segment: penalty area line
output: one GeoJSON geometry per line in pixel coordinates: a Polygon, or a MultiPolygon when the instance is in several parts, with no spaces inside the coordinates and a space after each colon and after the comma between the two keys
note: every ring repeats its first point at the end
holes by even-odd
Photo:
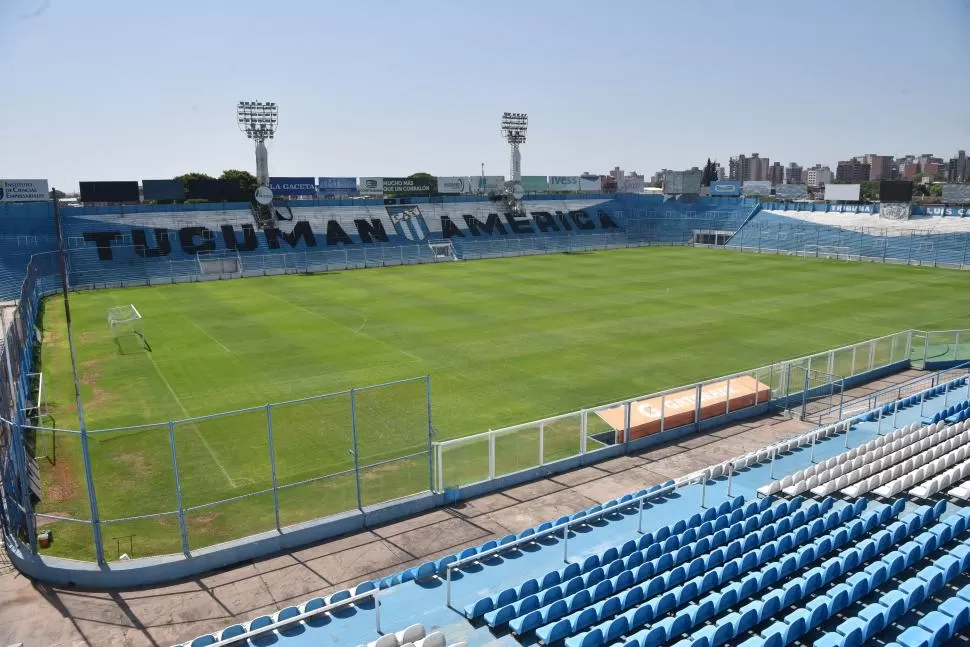
{"type": "Polygon", "coordinates": [[[232,354],[232,351],[221,342],[209,332],[194,320],[190,319],[190,322],[204,334],[223,349],[226,353],[232,354]]]}
{"type": "MultiPolygon", "coordinates": [[[[192,417],[171,385],[166,378],[150,353],[146,353],[156,372],[187,419],[192,417]]],[[[235,488],[236,484],[209,444],[199,430],[197,426],[193,424],[193,428],[209,454],[213,460],[225,477],[231,487],[235,488]]]]}

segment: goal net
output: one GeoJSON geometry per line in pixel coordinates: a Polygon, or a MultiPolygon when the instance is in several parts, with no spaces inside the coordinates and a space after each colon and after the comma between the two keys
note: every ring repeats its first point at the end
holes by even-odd
{"type": "Polygon", "coordinates": [[[113,307],[108,310],[107,317],[110,330],[115,338],[124,335],[132,334],[138,336],[144,342],[145,339],[143,330],[142,317],[136,307],[132,303],[128,305],[113,307]]]}
{"type": "Polygon", "coordinates": [[[450,260],[458,260],[453,245],[451,241],[429,241],[429,247],[435,261],[450,260]]]}
{"type": "Polygon", "coordinates": [[[201,275],[208,276],[239,275],[242,271],[242,264],[237,251],[233,250],[221,250],[205,253],[197,253],[197,259],[201,275]]]}
{"type": "Polygon", "coordinates": [[[805,255],[831,259],[847,259],[853,256],[852,249],[847,246],[825,245],[807,244],[805,247],[805,255]]]}

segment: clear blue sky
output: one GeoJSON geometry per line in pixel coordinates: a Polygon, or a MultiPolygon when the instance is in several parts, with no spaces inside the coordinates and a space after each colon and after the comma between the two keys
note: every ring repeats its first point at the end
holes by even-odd
{"type": "Polygon", "coordinates": [[[443,175],[478,174],[481,161],[489,174],[508,174],[508,150],[497,130],[502,111],[524,111],[530,114],[529,138],[523,148],[523,174],[603,172],[615,165],[643,172],[700,165],[709,156],[726,163],[729,155],[756,151],[775,160],[834,164],[838,159],[867,152],[894,154],[930,152],[946,157],[970,145],[970,0],[746,0],[482,1],[340,2],[295,0],[0,0],[0,62],[5,75],[0,103],[0,178],[48,177],[59,189],[74,190],[79,180],[166,178],[192,169],[217,174],[227,168],[254,169],[252,147],[235,126],[235,103],[242,99],[275,100],[280,106],[280,130],[270,149],[271,175],[400,175],[422,170],[443,175]]]}

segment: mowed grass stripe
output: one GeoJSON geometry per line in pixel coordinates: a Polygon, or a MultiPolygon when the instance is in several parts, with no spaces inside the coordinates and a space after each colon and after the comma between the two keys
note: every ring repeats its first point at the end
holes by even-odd
{"type": "MultiPolygon", "coordinates": [[[[71,296],[89,429],[164,421],[250,407],[254,410],[175,427],[184,502],[189,507],[270,487],[265,404],[431,374],[437,440],[453,438],[725,374],[909,328],[970,328],[967,274],[954,271],[677,248],[647,248],[583,254],[540,256],[78,293],[71,296]],[[141,310],[152,352],[119,352],[104,319],[109,306],[133,303],[141,310]]],[[[165,424],[148,433],[128,432],[94,435],[91,439],[99,502],[108,517],[174,509],[174,489],[165,424]]],[[[351,468],[348,395],[274,408],[272,414],[279,483],[289,484],[351,468]]],[[[359,394],[360,454],[366,464],[421,450],[426,444],[421,381],[396,388],[359,394]]],[[[42,361],[56,424],[76,427],[62,307],[57,299],[45,302],[42,361]]],[[[274,522],[265,495],[190,515],[190,540],[194,547],[265,529],[274,522]]],[[[284,524],[354,507],[353,478],[336,477],[320,483],[281,491],[284,524]]],[[[43,510],[86,516],[77,443],[59,436],[58,469],[43,466],[46,495],[43,510]]],[[[427,486],[426,461],[420,457],[370,470],[363,480],[366,503],[427,486]]],[[[172,519],[131,524],[144,551],[171,549],[172,519]]],[[[65,525],[54,549],[77,555],[84,551],[84,528],[65,525]]],[[[566,422],[546,440],[549,455],[569,454],[576,431],[566,422]]],[[[525,452],[513,460],[532,460],[532,448],[513,442],[502,449],[525,452]]]]}

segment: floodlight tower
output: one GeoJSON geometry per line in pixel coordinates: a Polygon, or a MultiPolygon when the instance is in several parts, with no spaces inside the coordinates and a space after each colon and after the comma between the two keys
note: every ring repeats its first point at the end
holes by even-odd
{"type": "Polygon", "coordinates": [[[524,113],[515,113],[503,112],[501,129],[503,137],[507,140],[511,148],[510,181],[513,183],[521,183],[521,157],[518,146],[526,141],[526,134],[528,123],[528,116],[524,113]]]}
{"type": "Polygon", "coordinates": [[[502,117],[501,128],[502,135],[508,142],[511,148],[510,167],[510,177],[507,187],[507,198],[510,208],[515,211],[519,210],[519,201],[523,195],[521,180],[521,155],[519,149],[520,144],[525,142],[528,123],[528,115],[524,113],[517,113],[505,112],[502,117]]]}
{"type": "Polygon", "coordinates": [[[278,121],[278,111],[277,104],[273,102],[247,101],[239,101],[237,108],[237,122],[240,129],[247,137],[255,142],[257,192],[255,197],[257,202],[258,215],[261,223],[272,222],[270,211],[270,206],[272,202],[272,193],[269,189],[268,154],[265,144],[266,139],[273,139],[278,121]]]}

